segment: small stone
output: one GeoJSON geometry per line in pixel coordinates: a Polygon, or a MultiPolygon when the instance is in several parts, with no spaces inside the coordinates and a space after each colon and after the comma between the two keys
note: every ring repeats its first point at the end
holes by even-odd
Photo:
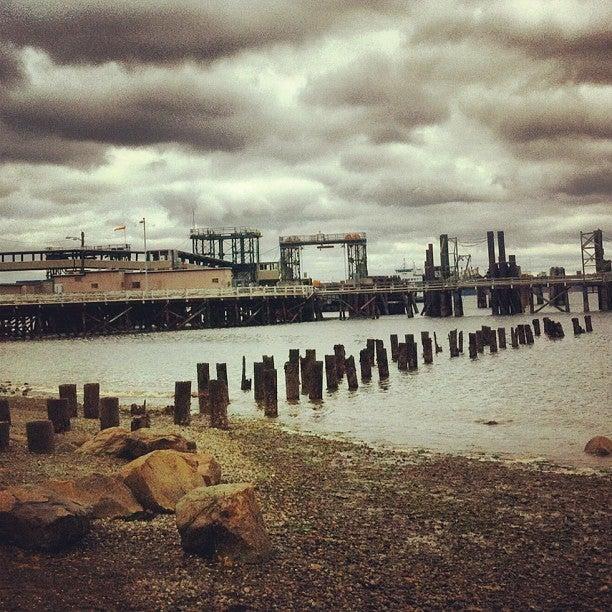
{"type": "Polygon", "coordinates": [[[588,441],[584,449],[586,453],[598,456],[607,456],[612,454],[612,440],[604,436],[596,436],[588,441]]]}

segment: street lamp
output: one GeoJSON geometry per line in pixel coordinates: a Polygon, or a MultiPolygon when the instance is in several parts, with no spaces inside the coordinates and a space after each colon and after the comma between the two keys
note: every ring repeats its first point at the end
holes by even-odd
{"type": "Polygon", "coordinates": [[[146,220],[143,216],[139,223],[143,225],[143,237],[144,245],[145,267],[145,272],[144,270],[145,278],[145,292],[148,292],[148,255],[147,248],[146,225],[146,220]]]}
{"type": "Polygon", "coordinates": [[[80,237],[68,236],[65,237],[66,240],[80,240],[81,254],[81,273],[84,273],[84,258],[85,236],[84,231],[80,231],[80,237]]]}

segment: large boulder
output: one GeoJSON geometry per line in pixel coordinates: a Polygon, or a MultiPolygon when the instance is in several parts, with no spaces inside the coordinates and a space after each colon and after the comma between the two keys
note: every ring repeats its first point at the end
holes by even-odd
{"type": "Polygon", "coordinates": [[[119,477],[95,473],[84,477],[73,480],[57,481],[51,481],[45,484],[46,488],[56,493],[62,497],[85,507],[88,514],[91,518],[122,518],[126,519],[141,518],[146,514],[144,509],[135,498],[130,490],[119,477]]]}
{"type": "Polygon", "coordinates": [[[124,482],[143,507],[151,511],[170,513],[174,511],[177,501],[187,493],[192,490],[203,485],[203,478],[198,471],[199,465],[194,455],[189,453],[183,453],[172,450],[158,450],[133,460],[122,468],[120,474],[124,482]]]}
{"type": "Polygon", "coordinates": [[[187,458],[196,461],[198,474],[201,476],[204,485],[209,486],[218,485],[221,481],[222,474],[220,465],[212,454],[207,452],[198,452],[200,453],[186,454],[187,458]]]}
{"type": "Polygon", "coordinates": [[[90,523],[85,506],[64,498],[56,493],[39,486],[16,486],[0,492],[0,542],[34,550],[52,552],[66,548],[76,543],[88,532],[90,523]]]}
{"type": "Polygon", "coordinates": [[[598,456],[607,456],[612,454],[612,441],[610,438],[603,436],[596,436],[588,441],[584,449],[586,453],[598,456]]]}
{"type": "Polygon", "coordinates": [[[184,550],[210,559],[228,561],[258,562],[268,557],[271,552],[271,544],[265,528],[263,518],[255,496],[253,484],[239,483],[196,488],[183,497],[176,506],[176,521],[182,544],[184,550]]]}
{"type": "Polygon", "coordinates": [[[87,441],[77,449],[77,452],[85,454],[102,455],[108,455],[120,457],[124,456],[127,450],[128,440],[130,433],[128,430],[120,427],[113,427],[102,430],[91,439],[87,441]]]}

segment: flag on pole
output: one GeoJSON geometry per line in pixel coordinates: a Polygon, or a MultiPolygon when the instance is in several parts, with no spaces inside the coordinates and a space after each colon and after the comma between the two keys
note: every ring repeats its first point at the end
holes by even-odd
{"type": "Polygon", "coordinates": [[[114,230],[115,231],[125,231],[126,227],[125,225],[120,225],[122,226],[115,227],[114,230]]]}

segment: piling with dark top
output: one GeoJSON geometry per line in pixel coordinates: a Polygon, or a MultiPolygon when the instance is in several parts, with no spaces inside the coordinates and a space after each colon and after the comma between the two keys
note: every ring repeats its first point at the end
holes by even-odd
{"type": "Polygon", "coordinates": [[[344,345],[340,344],[336,344],[333,348],[334,348],[334,354],[336,358],[336,366],[337,376],[338,380],[342,380],[344,376],[346,367],[345,363],[346,357],[345,349],[344,345]]]}
{"type": "Polygon", "coordinates": [[[53,453],[55,449],[55,436],[52,422],[48,420],[31,421],[26,423],[26,433],[28,450],[33,453],[53,453]]]}
{"type": "Polygon", "coordinates": [[[289,349],[289,361],[292,362],[298,362],[299,364],[300,351],[299,349],[289,349]]]}
{"type": "Polygon", "coordinates": [[[516,329],[516,331],[518,339],[519,344],[524,345],[527,343],[526,338],[525,327],[523,324],[519,324],[516,329]]]}
{"type": "Polygon", "coordinates": [[[174,406],[174,424],[179,425],[189,425],[191,418],[190,412],[191,400],[191,381],[175,381],[174,406]]]}
{"type": "Polygon", "coordinates": [[[584,319],[586,332],[589,333],[593,331],[591,315],[585,315],[584,319]]]}
{"type": "Polygon", "coordinates": [[[398,371],[408,371],[408,347],[406,343],[398,343],[398,357],[397,361],[398,365],[398,371]]]}
{"type": "Polygon", "coordinates": [[[227,397],[227,392],[224,381],[213,379],[209,381],[210,422],[211,427],[224,430],[229,428],[226,397],[227,397]]]}
{"type": "Polygon", "coordinates": [[[405,342],[407,346],[408,356],[408,368],[411,372],[418,369],[418,347],[413,334],[405,334],[405,342]]]}
{"type": "Polygon", "coordinates": [[[387,354],[387,350],[383,348],[379,351],[377,351],[378,371],[380,381],[389,379],[389,370],[387,354]]]}
{"type": "Polygon", "coordinates": [[[375,349],[376,343],[375,339],[367,339],[366,344],[367,350],[370,360],[370,365],[373,366],[375,365],[375,349]]]}
{"type": "Polygon", "coordinates": [[[511,327],[510,334],[511,332],[511,344],[512,348],[519,348],[519,344],[518,337],[517,333],[514,327],[511,327]]]}
{"type": "Polygon", "coordinates": [[[451,358],[458,357],[459,355],[459,348],[457,343],[458,337],[457,330],[455,329],[450,331],[448,335],[449,347],[449,353],[451,358]]]}
{"type": "Polygon", "coordinates": [[[99,410],[100,388],[99,383],[85,383],[83,387],[83,408],[84,418],[95,419],[99,418],[99,410]]]}
{"type": "Polygon", "coordinates": [[[372,379],[372,375],[371,354],[368,348],[360,350],[360,368],[361,378],[362,382],[368,382],[372,379]]]}
{"type": "Polygon", "coordinates": [[[489,334],[489,343],[490,353],[497,353],[498,351],[497,336],[495,332],[491,331],[489,334]]]}
{"type": "MultiPolygon", "coordinates": [[[[225,385],[226,394],[226,403],[229,403],[229,385],[227,369],[227,363],[216,363],[216,376],[217,380],[223,381],[225,385]]],[[[272,368],[273,366],[273,357],[272,359],[272,368]]],[[[265,361],[264,366],[265,368],[265,361]]]]}
{"type": "Polygon", "coordinates": [[[308,355],[304,357],[300,357],[300,363],[301,385],[301,393],[306,395],[309,393],[310,379],[310,371],[312,364],[314,360],[308,355]]]}
{"type": "Polygon", "coordinates": [[[478,354],[476,333],[468,333],[468,345],[469,355],[470,359],[476,359],[478,354]]]}
{"type": "Polygon", "coordinates": [[[120,425],[119,402],[117,397],[100,397],[99,411],[100,429],[101,430],[107,429],[113,427],[117,427],[120,425]]]}
{"type": "Polygon", "coordinates": [[[484,324],[481,328],[481,332],[482,342],[483,347],[489,345],[490,338],[491,332],[492,331],[490,326],[486,326],[484,324]]]}
{"type": "Polygon", "coordinates": [[[325,366],[326,382],[326,386],[328,391],[334,391],[338,389],[338,382],[336,360],[336,355],[325,355],[324,358],[325,366]]]}
{"type": "Polygon", "coordinates": [[[507,347],[506,329],[503,327],[499,327],[497,331],[499,348],[502,349],[506,349],[507,347]]]}
{"type": "Polygon", "coordinates": [[[284,364],[286,395],[287,401],[298,401],[300,397],[299,363],[291,360],[284,364]]]}
{"type": "Polygon", "coordinates": [[[376,359],[376,363],[379,364],[382,353],[382,351],[385,351],[384,345],[384,341],[380,339],[376,339],[375,341],[376,359]]]}
{"type": "Polygon", "coordinates": [[[262,357],[262,361],[264,365],[264,369],[275,369],[274,357],[273,356],[263,355],[262,357]]]}
{"type": "Polygon", "coordinates": [[[209,363],[196,363],[197,379],[198,403],[199,413],[205,415],[210,413],[208,403],[208,389],[210,377],[210,368],[209,363]]]}
{"type": "Polygon", "coordinates": [[[59,387],[59,397],[68,401],[68,406],[71,418],[77,416],[77,384],[60,384],[59,387]]]}
{"type": "Polygon", "coordinates": [[[52,422],[55,433],[63,433],[71,430],[70,415],[70,411],[68,401],[65,399],[47,398],[47,413],[48,419],[52,422]]]}
{"type": "Polygon", "coordinates": [[[0,420],[0,452],[8,449],[10,440],[10,431],[11,423],[8,421],[0,420]]]}
{"type": "Polygon", "coordinates": [[[530,325],[528,324],[527,324],[523,326],[525,335],[526,343],[527,345],[531,345],[534,344],[534,336],[530,325]]]}
{"type": "Polygon", "coordinates": [[[476,348],[478,353],[484,353],[484,341],[483,334],[482,330],[478,330],[475,332],[476,344],[476,348]]]}
{"type": "Polygon", "coordinates": [[[241,382],[241,391],[250,391],[252,386],[252,379],[246,377],[246,358],[244,355],[242,358],[241,382]]]}
{"type": "Polygon", "coordinates": [[[574,335],[579,335],[585,333],[585,331],[581,326],[578,317],[572,317],[571,321],[573,326],[573,331],[574,335]]]}
{"type": "Polygon", "coordinates": [[[461,355],[464,351],[464,341],[463,330],[459,331],[458,340],[458,348],[461,355]]]}
{"type": "Polygon", "coordinates": [[[269,417],[278,417],[277,385],[277,372],[275,368],[265,367],[264,370],[263,380],[264,386],[264,414],[269,417]]]}
{"type": "Polygon", "coordinates": [[[536,318],[535,317],[532,321],[533,328],[534,334],[537,337],[541,336],[540,320],[536,318]]]}
{"type": "Polygon", "coordinates": [[[421,333],[421,339],[423,358],[425,364],[429,364],[433,363],[433,351],[432,340],[429,335],[429,332],[425,331],[421,333]]]}
{"type": "Polygon", "coordinates": [[[9,404],[8,400],[0,397],[0,421],[11,423],[11,416],[9,404]]]}
{"type": "Polygon", "coordinates": [[[442,348],[438,343],[437,339],[437,335],[435,331],[434,330],[434,335],[433,337],[435,349],[436,354],[437,354],[442,352],[442,348]]]}
{"type": "Polygon", "coordinates": [[[396,334],[391,334],[390,336],[391,356],[393,362],[394,360],[394,362],[398,360],[398,335],[396,334]]]}
{"type": "Polygon", "coordinates": [[[322,400],[323,394],[323,361],[317,361],[315,360],[311,362],[309,369],[309,386],[308,393],[310,401],[318,401],[322,400]]]}
{"type": "Polygon", "coordinates": [[[348,388],[350,390],[357,390],[359,386],[358,383],[358,379],[356,370],[356,366],[354,356],[347,357],[345,362],[346,368],[345,368],[347,380],[348,388]]]}

